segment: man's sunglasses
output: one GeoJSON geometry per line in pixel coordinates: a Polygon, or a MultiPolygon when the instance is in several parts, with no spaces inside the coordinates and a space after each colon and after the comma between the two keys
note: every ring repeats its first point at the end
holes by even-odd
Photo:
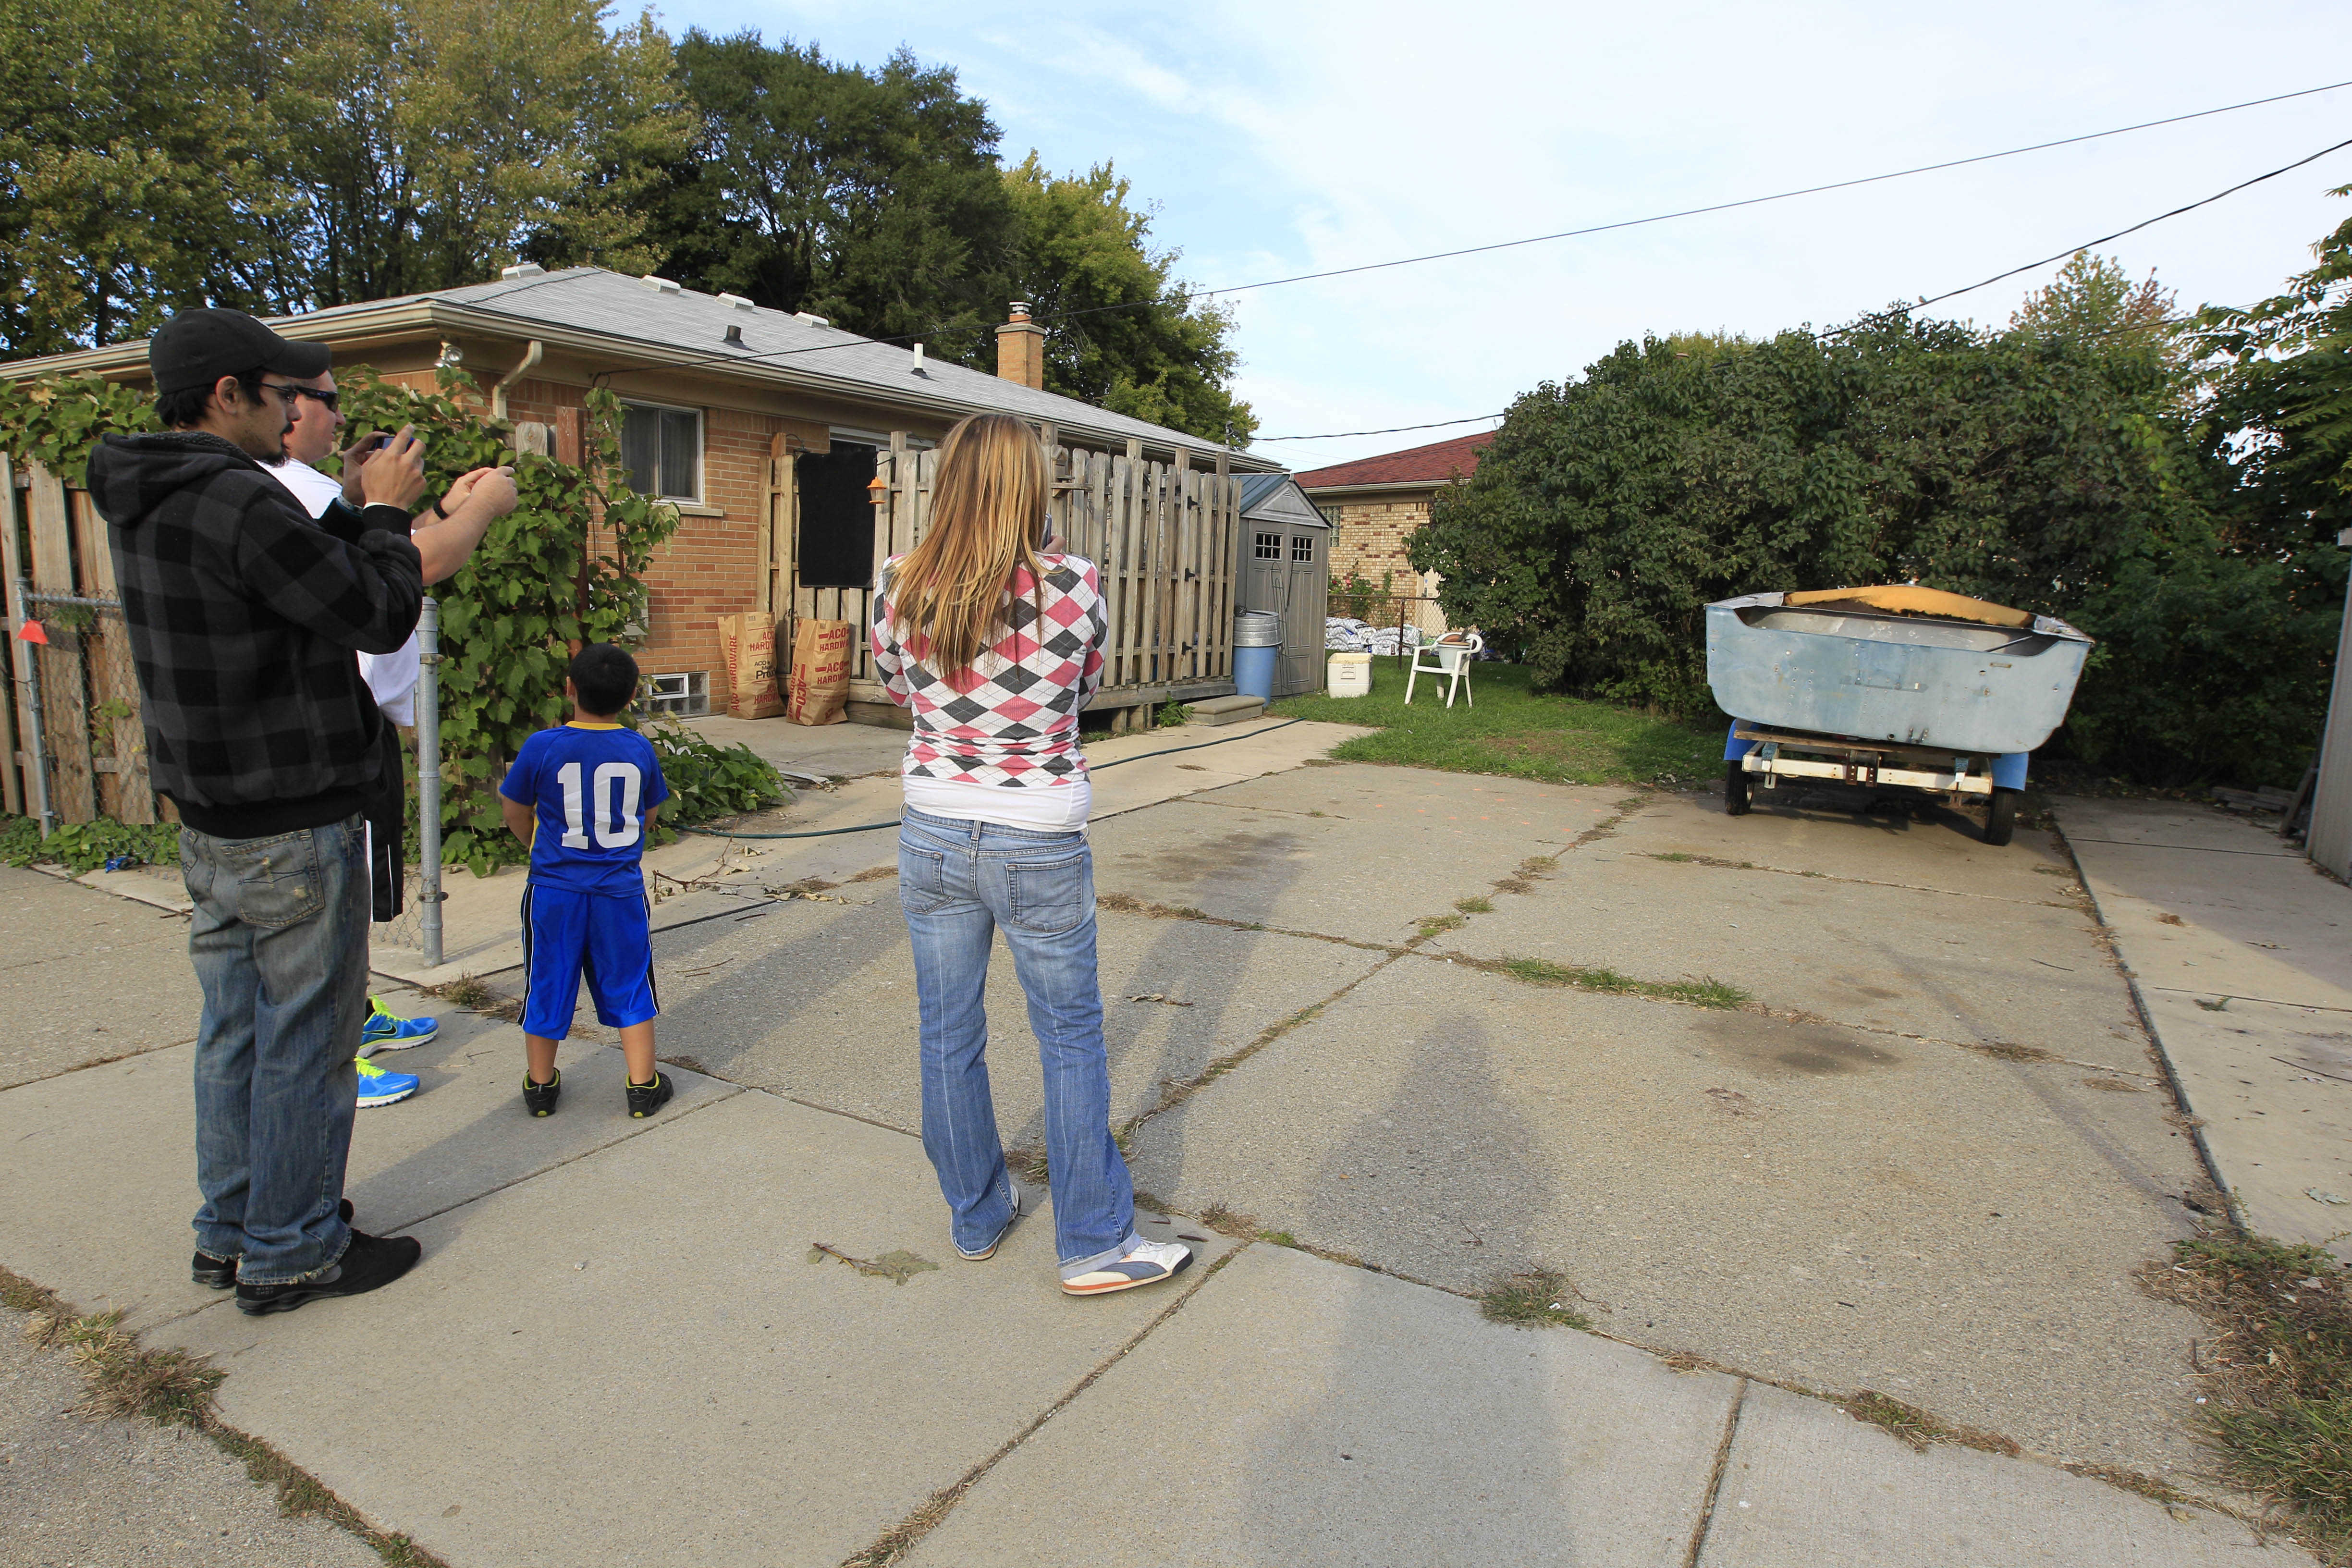
{"type": "Polygon", "coordinates": [[[282,402],[291,406],[294,396],[306,397],[320,403],[331,413],[339,409],[340,391],[321,391],[292,384],[263,383],[259,384],[263,387],[278,395],[282,402]]]}

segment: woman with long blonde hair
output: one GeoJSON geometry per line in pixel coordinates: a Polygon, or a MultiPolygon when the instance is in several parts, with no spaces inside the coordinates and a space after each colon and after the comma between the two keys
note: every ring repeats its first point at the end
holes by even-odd
{"type": "Polygon", "coordinates": [[[1112,1136],[1087,819],[1090,792],[1077,716],[1100,684],[1106,623],[1096,564],[1060,551],[1049,530],[1047,461],[1030,427],[1007,415],[976,415],[956,424],[939,447],[929,531],[913,550],[884,563],[873,598],[872,652],[893,700],[910,710],[915,729],[902,769],[905,801],[899,852],[900,896],[912,942],[919,1014],[924,1143],[950,1208],[952,1243],[967,1261],[988,1259],[1021,1214],[1024,1196],[1006,1169],[990,1089],[983,995],[992,935],[1001,929],[1012,952],[1043,1059],[1047,1158],[1062,1289],[1071,1295],[1098,1295],[1164,1281],[1191,1263],[1189,1248],[1137,1236],[1130,1176],[1112,1136]]]}

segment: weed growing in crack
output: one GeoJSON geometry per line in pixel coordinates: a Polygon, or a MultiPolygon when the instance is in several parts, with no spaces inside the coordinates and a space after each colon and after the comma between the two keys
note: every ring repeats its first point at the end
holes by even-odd
{"type": "Polygon", "coordinates": [[[1881,1427],[1920,1452],[1936,1443],[1950,1443],[2013,1457],[2021,1451],[2013,1441],[1988,1431],[1951,1423],[1921,1408],[1866,1388],[1835,1403],[1852,1417],[1881,1427]]]}
{"type": "Polygon", "coordinates": [[[1523,877],[1536,876],[1549,872],[1557,868],[1559,862],[1557,857],[1530,857],[1523,861],[1517,868],[1517,874],[1523,877]]]}
{"type": "Polygon", "coordinates": [[[1261,1230],[1255,1233],[1256,1239],[1275,1245],[1296,1249],[1300,1246],[1293,1234],[1284,1230],[1261,1230]]]}
{"type": "Polygon", "coordinates": [[[1492,912],[1495,907],[1490,900],[1481,895],[1458,900],[1454,906],[1454,910],[1465,914],[1480,914],[1492,912]]]}
{"type": "Polygon", "coordinates": [[[1573,1285],[1563,1273],[1549,1269],[1538,1269],[1507,1276],[1479,1294],[1481,1314],[1490,1321],[1519,1327],[1553,1325],[1587,1331],[1593,1325],[1588,1317],[1566,1304],[1573,1294],[1573,1285]]]}
{"type": "Polygon", "coordinates": [[[1424,917],[1418,921],[1418,940],[1428,941],[1445,931],[1461,928],[1466,924],[1466,918],[1459,913],[1439,916],[1424,917]]]}
{"type": "Polygon", "coordinates": [[[2278,1503],[2299,1511],[2309,1531],[2335,1553],[2352,1547],[2352,1276],[2321,1246],[2257,1238],[2201,1237],[2175,1243],[2172,1264],[2150,1263],[2139,1272],[2150,1294],[2196,1310],[2220,1331],[2204,1357],[2209,1418],[2236,1479],[2278,1503]]]}
{"type": "Polygon", "coordinates": [[[1650,854],[1649,858],[1661,861],[1674,863],[1689,863],[1700,858],[1694,855],[1683,852],[1659,852],[1650,854]]]}
{"type": "Polygon", "coordinates": [[[214,1391],[226,1374],[183,1350],[144,1350],[120,1325],[123,1313],[119,1310],[97,1315],[64,1317],[50,1311],[37,1312],[27,1321],[25,1336],[37,1347],[60,1349],[85,1377],[88,1391],[84,1409],[97,1415],[139,1417],[160,1425],[202,1426],[214,1391]]]}
{"type": "Polygon", "coordinates": [[[437,985],[422,988],[422,994],[435,995],[457,1006],[467,1008],[478,1008],[499,1000],[499,994],[478,977],[468,973],[437,985]]]}
{"type": "Polygon", "coordinates": [[[1506,958],[1483,965],[1528,984],[1568,987],[1602,994],[1641,995],[1727,1011],[1743,1007],[1751,998],[1739,987],[1708,978],[1674,982],[1642,981],[1606,967],[1570,966],[1538,958],[1506,958]]]}

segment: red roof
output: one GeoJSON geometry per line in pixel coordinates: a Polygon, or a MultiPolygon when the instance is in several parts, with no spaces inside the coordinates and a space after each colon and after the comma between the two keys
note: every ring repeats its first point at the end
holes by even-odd
{"type": "Polygon", "coordinates": [[[1475,469],[1480,450],[1492,442],[1495,433],[1490,431],[1299,473],[1294,479],[1306,490],[1418,482],[1445,484],[1457,471],[1465,478],[1475,469]]]}

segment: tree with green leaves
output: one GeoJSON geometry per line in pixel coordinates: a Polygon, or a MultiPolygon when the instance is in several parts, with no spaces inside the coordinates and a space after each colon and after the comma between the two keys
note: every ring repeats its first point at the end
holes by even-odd
{"type": "Polygon", "coordinates": [[[1013,215],[996,165],[997,130],[981,101],[963,95],[951,68],[924,66],[903,49],[876,71],[828,59],[815,45],[766,44],[755,31],[718,37],[692,28],[677,46],[677,81],[695,115],[691,142],[654,200],[666,273],[699,290],[738,292],[770,309],[812,311],[868,336],[923,336],[940,358],[982,365],[1009,297],[1013,215]]]}
{"type": "Polygon", "coordinates": [[[266,248],[264,224],[287,209],[267,167],[277,143],[273,125],[250,87],[258,68],[249,36],[223,0],[188,0],[162,26],[153,9],[118,0],[0,0],[0,356],[51,353],[149,331],[182,303],[248,298],[266,248]]]}
{"type": "Polygon", "coordinates": [[[1172,274],[1179,252],[1151,247],[1150,213],[1130,204],[1131,184],[1106,163],[1079,176],[1052,176],[1034,153],[1003,175],[1020,226],[1015,286],[1046,331],[1045,366],[1047,388],[1134,417],[1239,447],[1255,432],[1255,415],[1228,389],[1240,358],[1228,341],[1234,325],[1229,310],[1192,299],[1172,274]]]}
{"type": "Polygon", "coordinates": [[[1468,484],[1440,495],[1431,521],[1409,545],[1413,566],[1444,574],[1444,607],[1531,664],[1541,682],[1688,714],[1707,712],[1703,605],[1740,593],[1912,580],[2069,619],[2101,639],[2075,702],[2066,741],[2086,758],[2166,783],[2223,776],[2293,784],[2313,742],[2336,619],[2324,605],[2326,564],[2238,546],[2229,530],[2229,479],[2190,425],[2177,368],[2128,289],[2087,299],[2098,275],[2087,263],[2018,329],[1995,333],[1892,310],[1830,332],[1790,331],[1757,343],[1658,340],[1624,344],[1570,383],[1549,384],[1517,400],[1468,484]]]}

